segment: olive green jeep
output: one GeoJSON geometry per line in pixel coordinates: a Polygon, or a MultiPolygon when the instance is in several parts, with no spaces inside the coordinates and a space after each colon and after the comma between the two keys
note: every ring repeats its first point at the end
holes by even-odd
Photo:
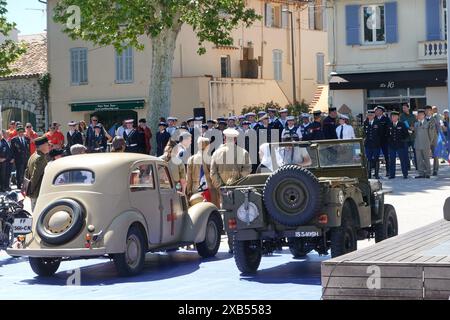
{"type": "Polygon", "coordinates": [[[267,164],[267,156],[262,172],[245,177],[234,184],[221,189],[223,203],[221,211],[228,234],[233,237],[233,248],[236,265],[241,272],[248,273],[257,272],[262,256],[287,246],[295,258],[302,258],[315,249],[320,255],[327,255],[330,249],[332,258],[357,250],[357,240],[375,238],[377,243],[398,234],[398,223],[394,207],[384,203],[385,192],[380,181],[368,179],[368,175],[363,143],[361,139],[353,140],[329,140],[323,141],[278,143],[269,145],[271,163],[267,164]]]}

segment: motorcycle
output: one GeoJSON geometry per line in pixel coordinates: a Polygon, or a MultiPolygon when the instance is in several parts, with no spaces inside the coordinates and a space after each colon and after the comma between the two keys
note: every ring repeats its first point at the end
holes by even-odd
{"type": "Polygon", "coordinates": [[[15,241],[16,236],[25,234],[31,232],[31,226],[32,218],[31,214],[24,209],[23,199],[19,199],[19,195],[15,192],[9,192],[0,196],[0,250],[6,250],[7,248],[11,248],[15,241]]]}

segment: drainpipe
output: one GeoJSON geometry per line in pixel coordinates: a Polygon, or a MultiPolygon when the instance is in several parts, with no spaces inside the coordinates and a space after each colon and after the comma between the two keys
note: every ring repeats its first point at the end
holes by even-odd
{"type": "MultiPolygon", "coordinates": [[[[218,81],[209,80],[209,89],[208,87],[209,95],[209,103],[210,115],[210,119],[213,119],[213,110],[212,105],[213,101],[212,94],[212,86],[213,82],[215,83],[218,81]]],[[[205,121],[207,120],[206,118],[205,121]]]]}
{"type": "MultiPolygon", "coordinates": [[[[448,50],[447,51],[447,68],[448,72],[447,83],[448,97],[448,101],[447,106],[449,106],[450,104],[450,88],[449,84],[450,74],[450,54],[448,50]]],[[[450,12],[447,12],[447,44],[450,38],[450,12]]],[[[447,10],[449,10],[450,0],[445,0],[447,1],[446,4],[447,10]]]]}

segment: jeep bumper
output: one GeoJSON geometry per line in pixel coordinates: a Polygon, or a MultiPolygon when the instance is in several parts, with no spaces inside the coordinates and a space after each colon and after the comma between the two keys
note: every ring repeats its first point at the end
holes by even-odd
{"type": "Polygon", "coordinates": [[[106,254],[106,248],[95,248],[93,249],[7,249],[7,253],[12,256],[24,257],[47,258],[67,258],[90,257],[101,256],[106,254]]]}

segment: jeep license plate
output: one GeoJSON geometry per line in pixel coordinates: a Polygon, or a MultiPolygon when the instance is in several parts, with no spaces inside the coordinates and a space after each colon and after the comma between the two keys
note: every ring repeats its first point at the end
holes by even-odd
{"type": "Polygon", "coordinates": [[[34,221],[30,218],[17,218],[19,219],[14,219],[13,228],[14,234],[27,234],[31,233],[32,227],[32,221],[34,221]]]}
{"type": "Polygon", "coordinates": [[[313,237],[319,237],[320,235],[321,234],[317,231],[301,231],[299,232],[295,232],[295,236],[296,238],[313,237]]]}

